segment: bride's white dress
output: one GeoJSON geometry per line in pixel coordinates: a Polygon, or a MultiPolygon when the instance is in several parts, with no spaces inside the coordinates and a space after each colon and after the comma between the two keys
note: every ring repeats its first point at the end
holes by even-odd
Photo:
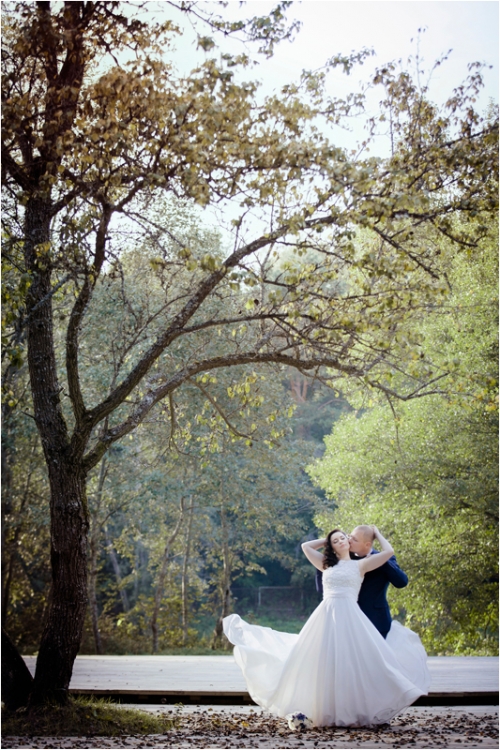
{"type": "Polygon", "coordinates": [[[323,572],[324,598],[307,621],[299,634],[290,634],[247,623],[235,614],[225,618],[223,622],[225,635],[234,646],[234,656],[244,675],[250,696],[259,705],[280,716],[301,711],[317,726],[367,726],[386,722],[429,690],[430,680],[425,651],[417,634],[394,621],[386,641],[356,603],[362,580],[358,560],[340,561],[323,572]]]}

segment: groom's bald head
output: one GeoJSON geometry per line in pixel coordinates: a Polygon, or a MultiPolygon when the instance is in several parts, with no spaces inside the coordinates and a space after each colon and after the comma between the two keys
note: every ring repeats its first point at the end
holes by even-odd
{"type": "Polygon", "coordinates": [[[372,527],[367,525],[360,525],[353,530],[350,536],[350,551],[360,556],[364,556],[370,553],[375,536],[372,527]]]}
{"type": "Polygon", "coordinates": [[[361,525],[356,527],[353,531],[356,535],[361,536],[366,542],[373,543],[375,537],[374,532],[372,527],[368,525],[361,525]]]}

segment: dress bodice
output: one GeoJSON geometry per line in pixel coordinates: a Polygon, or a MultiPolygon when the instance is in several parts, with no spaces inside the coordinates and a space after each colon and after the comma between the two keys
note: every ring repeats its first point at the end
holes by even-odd
{"type": "Polygon", "coordinates": [[[353,598],[356,602],[363,579],[359,570],[359,561],[355,560],[341,560],[336,565],[326,569],[323,573],[323,599],[338,598],[353,598]]]}

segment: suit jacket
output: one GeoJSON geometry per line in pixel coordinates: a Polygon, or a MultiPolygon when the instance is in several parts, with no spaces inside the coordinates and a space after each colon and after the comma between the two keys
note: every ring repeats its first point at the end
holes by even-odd
{"type": "MultiPolygon", "coordinates": [[[[380,567],[365,574],[358,598],[358,604],[364,613],[385,638],[391,627],[392,618],[386,596],[389,583],[398,588],[404,588],[408,583],[408,577],[399,567],[394,555],[380,567]]],[[[322,572],[316,569],[316,587],[319,593],[323,594],[322,577],[322,572]]],[[[374,549],[370,554],[379,554],[374,549]]],[[[352,555],[353,560],[357,558],[352,555]]]]}

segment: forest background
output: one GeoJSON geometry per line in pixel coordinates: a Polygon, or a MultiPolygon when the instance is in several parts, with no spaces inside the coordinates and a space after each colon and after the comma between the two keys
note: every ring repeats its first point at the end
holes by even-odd
{"type": "MultiPolygon", "coordinates": [[[[362,521],[377,523],[392,540],[401,567],[409,574],[410,586],[388,592],[393,616],[419,632],[431,654],[498,654],[497,435],[497,243],[495,229],[478,251],[450,258],[449,279],[454,292],[421,319],[418,333],[437,366],[451,370],[446,392],[407,403],[389,403],[337,382],[335,391],[290,369],[277,378],[246,371],[241,385],[231,378],[211,377],[212,388],[256,390],[249,406],[251,438],[219,434],[220,443],[211,450],[217,403],[204,400],[203,383],[192,387],[182,407],[194,422],[188,440],[172,437],[164,409],[156,412],[132,437],[113,448],[90,479],[89,607],[81,653],[203,653],[228,646],[215,631],[219,618],[237,610],[250,621],[297,632],[318,601],[313,571],[300,552],[300,542],[337,526],[349,530],[362,521]]],[[[3,609],[4,622],[24,653],[36,653],[50,588],[48,490],[40,441],[31,413],[25,364],[15,374],[15,406],[5,427],[9,450],[3,609]]],[[[138,258],[132,254],[126,260],[130,289],[114,281],[89,324],[98,340],[119,343],[135,305],[143,305],[154,292],[154,269],[144,264],[144,250],[138,258]]],[[[198,217],[191,217],[191,230],[199,234],[198,217]]],[[[99,362],[92,363],[93,376],[99,377],[99,362]]],[[[60,300],[60,317],[64,319],[64,300],[60,300]]]]}
{"type": "MultiPolygon", "coordinates": [[[[173,191],[155,189],[165,179],[159,168],[145,188],[139,168],[158,157],[151,108],[165,106],[158,93],[164,72],[147,57],[127,72],[91,70],[78,119],[48,155],[49,168],[30,196],[14,158],[7,162],[3,301],[4,371],[2,454],[2,622],[22,653],[36,652],[51,606],[51,527],[49,475],[32,398],[37,369],[31,364],[31,386],[24,336],[48,295],[32,299],[33,279],[49,271],[54,361],[62,374],[60,390],[48,394],[70,426],[86,415],[82,403],[103,406],[191,292],[220,274],[215,294],[204,299],[205,323],[196,317],[160,360],[117,406],[113,424],[102,411],[100,428],[91,435],[86,479],[88,510],[88,605],[81,649],[83,653],[167,653],[228,647],[221,636],[221,618],[235,609],[252,621],[297,631],[317,602],[312,568],[299,556],[300,542],[335,525],[348,529],[360,522],[376,523],[389,536],[411,581],[407,589],[390,593],[393,615],[419,632],[430,653],[487,654],[498,653],[497,454],[497,236],[494,158],[495,106],[478,115],[470,106],[480,88],[480,67],[472,67],[468,84],[447,101],[448,117],[426,101],[426,92],[393,66],[380,70],[373,81],[386,95],[372,135],[390,119],[388,166],[361,150],[351,162],[309,123],[325,112],[331,126],[362,111],[361,94],[340,102],[325,98],[324,73],[305,73],[300,84],[249,110],[254,87],[233,83],[231,68],[248,62],[229,56],[217,67],[210,57],[213,38],[199,36],[208,59],[169,106],[187,135],[179,150],[199,137],[193,122],[202,115],[214,139],[215,99],[223,109],[221,145],[235,137],[247,144],[246,167],[216,142],[223,176],[209,165],[214,154],[203,140],[180,155],[173,191]],[[229,220],[235,247],[270,215],[286,229],[247,245],[230,275],[220,273],[232,252],[227,232],[217,231],[202,209],[219,190],[242,201],[240,218],[229,220]],[[62,215],[26,263],[25,209],[49,190],[60,190],[62,215]],[[107,96],[120,113],[139,92],[151,98],[129,121],[107,118],[98,109],[107,96]],[[182,389],[169,389],[152,405],[146,399],[164,386],[164,366],[183,373],[182,389]],[[319,166],[330,193],[315,185],[316,205],[300,181],[319,166]],[[282,136],[308,135],[307,149],[283,155],[282,136]],[[124,154],[133,155],[117,176],[113,163],[124,154]],[[134,150],[138,129],[149,145],[144,152],[134,150]],[[199,356],[217,367],[188,370],[199,356]],[[450,158],[447,129],[460,131],[450,158]],[[278,137],[263,130],[271,113],[278,137]],[[249,137],[261,127],[260,152],[249,137]],[[137,197],[129,187],[131,179],[145,192],[137,197]],[[97,269],[96,256],[113,233],[97,269]],[[314,232],[334,224],[326,239],[314,232]],[[71,356],[78,347],[78,379],[71,356]],[[120,205],[120,223],[111,215],[120,205]],[[239,356],[250,347],[252,358],[239,356]]],[[[15,89],[28,80],[7,47],[7,89],[6,141],[21,164],[16,138],[31,99],[15,89]]],[[[257,26],[254,36],[272,47],[283,19],[278,13],[271,28],[257,26]]],[[[142,29],[120,16],[126,34],[137,35],[139,50],[148,48],[142,29]]],[[[102,3],[102,35],[110,34],[109,19],[120,4],[102,3]]],[[[329,61],[331,69],[362,63],[365,53],[329,61]]],[[[41,155],[51,129],[28,134],[41,155]]],[[[66,17],[50,19],[64,28],[66,17]]],[[[46,23],[44,6],[36,23],[46,23]]]]}

